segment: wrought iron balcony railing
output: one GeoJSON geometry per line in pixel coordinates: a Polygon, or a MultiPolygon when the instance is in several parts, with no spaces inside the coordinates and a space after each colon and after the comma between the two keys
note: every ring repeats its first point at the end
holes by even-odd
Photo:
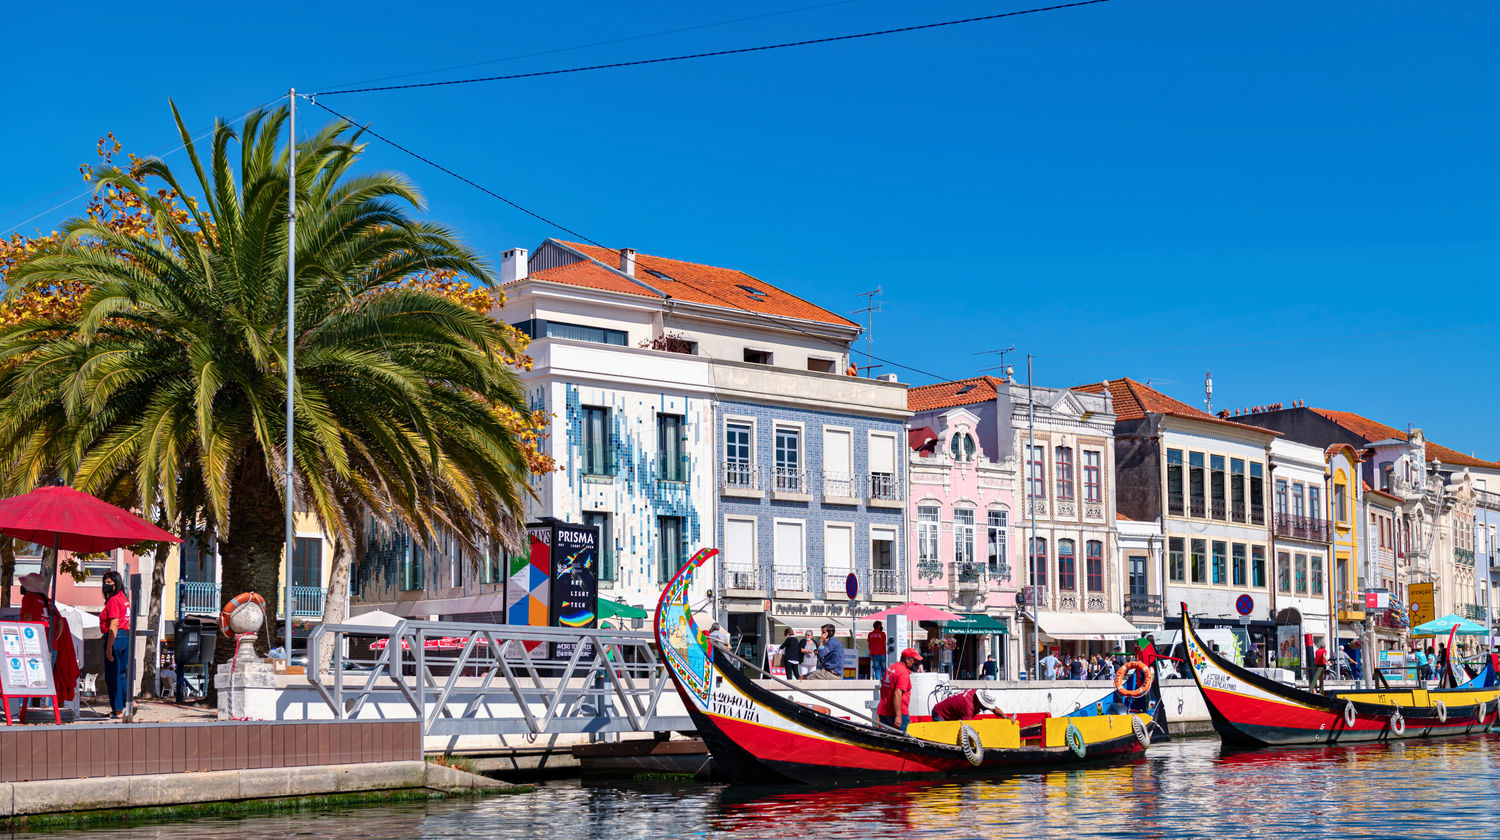
{"type": "Polygon", "coordinates": [[[1161,595],[1151,594],[1136,594],[1132,593],[1124,595],[1124,615],[1140,617],[1161,617],[1163,613],[1163,599],[1161,595]]]}
{"type": "Polygon", "coordinates": [[[1331,541],[1331,525],[1328,520],[1278,512],[1274,517],[1273,524],[1276,536],[1311,541],[1326,542],[1331,541]]]}
{"type": "Polygon", "coordinates": [[[899,485],[894,474],[888,473],[869,473],[869,494],[871,499],[885,501],[897,501],[901,497],[899,485]]]}
{"type": "Polygon", "coordinates": [[[871,590],[874,594],[889,595],[899,595],[905,591],[904,578],[897,569],[874,569],[871,573],[871,590]]]}
{"type": "Polygon", "coordinates": [[[216,615],[221,609],[219,584],[213,582],[179,581],[177,585],[177,610],[179,618],[191,615],[216,615]]]}

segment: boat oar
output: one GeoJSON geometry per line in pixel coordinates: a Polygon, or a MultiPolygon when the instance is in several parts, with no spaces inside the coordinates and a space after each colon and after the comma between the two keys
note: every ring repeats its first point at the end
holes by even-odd
{"type": "MultiPolygon", "coordinates": [[[[762,670],[764,677],[784,686],[803,693],[811,695],[824,702],[831,707],[844,711],[852,715],[857,719],[863,720],[866,713],[860,712],[846,707],[832,701],[802,686],[769,673],[762,670]]],[[[760,670],[756,664],[730,651],[712,645],[710,649],[742,665],[760,670]]],[[[910,737],[907,733],[897,728],[881,722],[877,719],[872,725],[879,728],[910,737]]]]}

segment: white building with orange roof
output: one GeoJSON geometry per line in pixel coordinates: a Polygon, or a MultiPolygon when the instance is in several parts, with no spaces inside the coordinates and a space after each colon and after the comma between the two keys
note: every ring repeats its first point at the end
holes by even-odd
{"type": "Polygon", "coordinates": [[[521,375],[534,406],[553,415],[545,444],[562,469],[535,480],[531,514],[595,526],[601,533],[600,595],[635,606],[654,608],[662,583],[697,549],[713,545],[721,550],[703,593],[745,657],[764,664],[788,627],[799,632],[832,622],[852,652],[846,661],[846,673],[865,661],[863,615],[907,598],[904,532],[906,386],[893,380],[850,376],[849,346],[862,331],[856,323],[739,270],[548,238],[533,254],[517,248],[502,255],[501,278],[506,299],[493,315],[531,336],[532,368],[521,375]],[[852,574],[857,597],[845,594],[852,574]]]}
{"type": "MultiPolygon", "coordinates": [[[[1182,603],[1204,627],[1230,628],[1243,650],[1224,653],[1242,656],[1249,642],[1262,654],[1277,647],[1277,614],[1271,575],[1271,544],[1268,476],[1274,432],[1222,419],[1128,378],[1074,388],[1077,392],[1111,395],[1115,420],[1113,437],[1117,504],[1120,512],[1137,521],[1161,523],[1167,629],[1180,628],[1182,603]]],[[[1299,615],[1295,629],[1282,634],[1289,636],[1303,632],[1299,615]]],[[[1326,636],[1327,624],[1317,631],[1326,636]]]]}

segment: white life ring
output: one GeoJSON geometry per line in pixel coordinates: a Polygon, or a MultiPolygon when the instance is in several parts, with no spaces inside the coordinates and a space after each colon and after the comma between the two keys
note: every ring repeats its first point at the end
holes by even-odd
{"type": "Polygon", "coordinates": [[[1346,700],[1343,711],[1343,718],[1347,729],[1352,727],[1356,724],[1357,716],[1353,702],[1346,700]]]}
{"type": "Polygon", "coordinates": [[[957,744],[961,749],[966,759],[972,766],[978,766],[982,764],[984,756],[984,750],[980,736],[974,728],[967,724],[962,724],[959,730],[957,744]]]}
{"type": "Polygon", "coordinates": [[[1149,748],[1151,737],[1147,728],[1141,721],[1138,715],[1130,714],[1131,726],[1133,733],[1143,748],[1149,748]]]}
{"type": "Polygon", "coordinates": [[[1393,733],[1398,736],[1403,736],[1406,731],[1406,725],[1403,717],[1399,711],[1392,714],[1390,721],[1390,726],[1393,733]]]}
{"type": "Polygon", "coordinates": [[[1085,758],[1087,750],[1087,745],[1081,732],[1075,724],[1069,723],[1065,733],[1065,744],[1080,758],[1085,758]]]}
{"type": "Polygon", "coordinates": [[[1448,717],[1447,708],[1445,704],[1441,700],[1437,700],[1435,703],[1437,711],[1437,716],[1440,723],[1446,723],[1448,717]]]}

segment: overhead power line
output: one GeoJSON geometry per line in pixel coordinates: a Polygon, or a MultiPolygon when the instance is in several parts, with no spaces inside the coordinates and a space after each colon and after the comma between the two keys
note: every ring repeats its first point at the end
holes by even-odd
{"type": "MultiPolygon", "coordinates": [[[[390,146],[460,181],[509,206],[550,226],[597,247],[612,251],[619,251],[576,230],[544,216],[409,148],[365,126],[363,132],[380,140],[390,146]]],[[[676,281],[742,312],[782,329],[788,329],[819,340],[835,344],[840,342],[759,313],[744,309],[713,291],[677,278],[676,281]]],[[[868,358],[888,365],[942,381],[954,379],[872,354],[866,354],[868,358]]],[[[351,125],[360,125],[351,118],[307,96],[308,101],[351,125]]]]}
{"type": "Polygon", "coordinates": [[[701,59],[855,40],[925,30],[955,26],[1105,3],[1111,0],[1079,0],[1074,2],[980,16],[858,33],[747,47],[551,70],[493,76],[369,87],[338,89],[314,93],[313,96],[324,96],[435,87],[533,78],[701,59]]]}

